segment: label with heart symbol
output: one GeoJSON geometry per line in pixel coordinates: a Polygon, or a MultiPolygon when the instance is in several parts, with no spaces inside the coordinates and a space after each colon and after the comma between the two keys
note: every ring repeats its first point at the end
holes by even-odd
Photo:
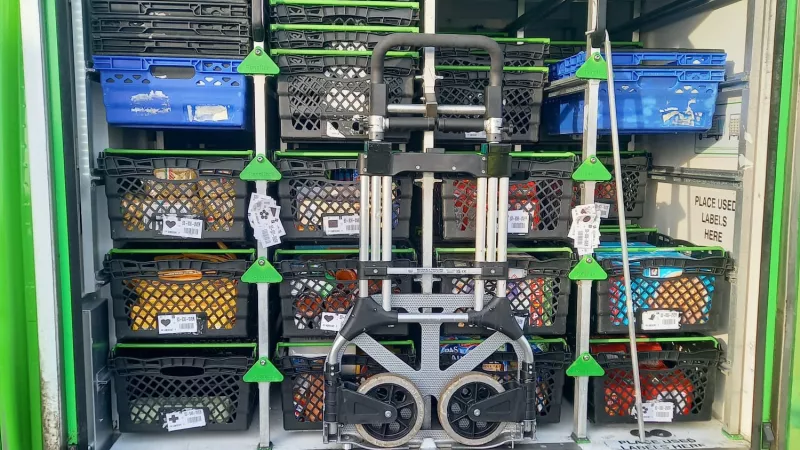
{"type": "Polygon", "coordinates": [[[321,315],[320,329],[328,331],[333,331],[337,332],[340,331],[350,314],[346,314],[332,313],[326,312],[321,315]]]}
{"type": "Polygon", "coordinates": [[[158,314],[158,334],[195,334],[199,332],[198,319],[198,314],[158,314]]]}
{"type": "Polygon", "coordinates": [[[162,216],[162,227],[161,234],[165,236],[169,236],[185,238],[191,238],[198,239],[202,238],[202,234],[204,226],[204,221],[201,219],[196,219],[184,217],[180,217],[174,214],[166,214],[162,216]]]}

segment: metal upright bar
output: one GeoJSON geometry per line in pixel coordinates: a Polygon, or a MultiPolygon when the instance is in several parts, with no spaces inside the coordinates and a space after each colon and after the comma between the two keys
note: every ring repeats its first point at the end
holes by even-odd
{"type": "MultiPolygon", "coordinates": [[[[481,263],[486,261],[487,225],[487,178],[477,178],[476,218],[475,263],[481,263]]],[[[474,281],[475,289],[474,293],[475,301],[474,309],[477,311],[483,310],[485,284],[484,280],[479,279],[474,281]]]]}
{"type": "MultiPolygon", "coordinates": [[[[371,177],[367,176],[360,176],[360,204],[362,208],[360,216],[359,255],[359,259],[362,263],[370,261],[370,254],[369,250],[370,242],[370,214],[365,209],[370,203],[370,192],[371,194],[370,183],[371,177]]],[[[359,282],[359,298],[369,298],[369,281],[362,278],[359,282]]]]}
{"type": "Polygon", "coordinates": [[[380,205],[382,200],[381,196],[382,176],[371,176],[371,197],[367,207],[371,218],[371,226],[370,235],[371,239],[370,246],[370,261],[381,261],[381,224],[380,205]]]}
{"type": "MultiPolygon", "coordinates": [[[[507,261],[507,239],[509,184],[509,177],[503,177],[499,179],[498,196],[498,215],[496,261],[501,262],[507,261]]],[[[505,296],[507,280],[497,280],[496,296],[505,296]]]]}
{"type": "MultiPolygon", "coordinates": [[[[433,229],[434,223],[433,218],[434,192],[436,180],[432,172],[424,172],[421,179],[422,183],[423,210],[422,215],[422,268],[433,268],[433,229]]],[[[435,49],[426,47],[423,51],[423,89],[424,95],[435,95],[435,49]]],[[[436,34],[436,0],[423,0],[423,16],[422,31],[426,34],[436,34]]],[[[423,294],[433,294],[433,275],[424,273],[421,277],[421,289],[423,294]]],[[[423,135],[423,152],[428,152],[435,144],[434,139],[435,131],[425,131],[423,135]]]]}
{"type": "Polygon", "coordinates": [[[488,202],[487,215],[487,228],[486,233],[487,239],[486,262],[495,262],[497,255],[497,240],[496,236],[497,230],[498,208],[498,178],[493,177],[488,179],[488,189],[487,198],[488,202]]]}
{"type": "MultiPolygon", "coordinates": [[[[384,176],[382,179],[382,198],[381,205],[382,219],[381,223],[382,233],[381,251],[382,255],[382,261],[389,262],[392,260],[392,189],[392,176],[384,176]]],[[[383,309],[387,311],[391,310],[391,280],[385,279],[382,282],[382,301],[383,309]]]]}

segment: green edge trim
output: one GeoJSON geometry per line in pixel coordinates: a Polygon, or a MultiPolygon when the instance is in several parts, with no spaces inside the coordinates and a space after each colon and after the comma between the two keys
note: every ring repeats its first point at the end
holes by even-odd
{"type": "MultiPolygon", "coordinates": [[[[276,344],[276,348],[292,348],[315,347],[328,347],[332,346],[332,341],[304,341],[302,342],[280,342],[276,344]]],[[[379,341],[377,342],[383,345],[408,346],[414,346],[414,342],[411,340],[389,340],[387,341],[379,341]]]]}
{"type": "Polygon", "coordinates": [[[527,38],[505,37],[493,37],[492,39],[500,43],[509,43],[507,42],[516,43],[535,43],[550,44],[551,40],[548,38],[527,38]]]}
{"type": "MultiPolygon", "coordinates": [[[[490,71],[490,66],[458,66],[439,65],[435,66],[435,70],[463,71],[478,71],[483,72],[490,71]]],[[[544,73],[549,73],[549,67],[527,67],[505,66],[502,68],[506,72],[521,72],[544,73]]]]}
{"type": "Polygon", "coordinates": [[[243,157],[252,158],[254,152],[247,150],[161,150],[155,149],[151,150],[141,149],[110,149],[104,149],[104,153],[115,155],[136,155],[159,156],[220,156],[243,157]]]}
{"type": "Polygon", "coordinates": [[[229,343],[223,342],[210,342],[208,343],[119,343],[115,345],[113,351],[119,348],[139,349],[146,348],[162,349],[175,348],[250,348],[257,349],[257,344],[253,343],[239,343],[233,342],[229,343]]]}
{"type": "MultiPolygon", "coordinates": [[[[716,246],[700,247],[683,247],[680,246],[676,247],[655,247],[651,248],[633,247],[628,248],[628,253],[646,253],[666,251],[680,252],[695,251],[716,251],[725,253],[724,248],[716,246]]],[[[622,247],[599,247],[595,249],[595,253],[610,252],[622,252],[622,247]]]]}
{"type": "MultiPolygon", "coordinates": [[[[624,151],[620,152],[620,157],[631,156],[644,156],[649,154],[649,152],[641,150],[635,151],[624,151]]],[[[613,156],[613,151],[598,151],[595,156],[613,156]]]]}
{"type": "Polygon", "coordinates": [[[327,5],[332,6],[351,6],[384,7],[392,7],[400,9],[419,9],[419,2],[413,2],[399,1],[363,0],[270,0],[270,5],[278,5],[282,4],[287,5],[323,6],[327,5]]]}
{"type": "Polygon", "coordinates": [[[358,158],[362,152],[357,152],[333,151],[329,152],[323,151],[274,151],[274,158],[296,158],[300,157],[319,158],[358,158]]]}
{"type": "MultiPolygon", "coordinates": [[[[315,249],[299,250],[279,249],[275,250],[273,257],[273,261],[276,261],[279,256],[284,255],[292,256],[293,255],[352,255],[359,254],[359,248],[337,248],[335,249],[315,249]]],[[[416,249],[392,249],[392,254],[410,254],[416,257],[416,249]]]]}
{"type": "Polygon", "coordinates": [[[350,25],[325,25],[303,24],[270,24],[270,31],[343,31],[366,32],[380,32],[397,33],[401,32],[412,33],[419,33],[419,27],[389,26],[372,26],[350,25]]]}
{"type": "MultiPolygon", "coordinates": [[[[568,247],[551,247],[523,248],[515,248],[508,248],[506,253],[533,253],[556,252],[573,253],[572,249],[568,247]]],[[[439,248],[435,249],[435,254],[466,254],[475,252],[475,248],[461,247],[455,248],[439,248]]]]}
{"type": "MultiPolygon", "coordinates": [[[[566,340],[561,338],[539,338],[533,337],[528,339],[528,342],[537,344],[546,343],[558,343],[566,346],[568,345],[566,340]]],[[[445,344],[479,344],[485,341],[481,339],[457,339],[455,340],[440,340],[440,345],[445,344]]]]}
{"type": "MultiPolygon", "coordinates": [[[[328,50],[306,49],[274,49],[270,51],[270,55],[276,56],[285,55],[300,55],[323,56],[372,56],[373,52],[369,50],[328,50]]],[[[386,51],[386,57],[394,57],[419,58],[419,53],[411,51],[386,51]]]]}
{"type": "MultiPolygon", "coordinates": [[[[541,158],[543,159],[548,158],[553,159],[564,158],[577,159],[577,154],[570,152],[531,152],[521,151],[519,152],[511,152],[510,154],[512,158],[541,158]]],[[[445,154],[483,154],[480,152],[465,150],[446,150],[445,154]]]]}
{"type": "MultiPolygon", "coordinates": [[[[637,343],[660,343],[683,342],[713,342],[715,346],[719,347],[719,343],[716,338],[709,336],[680,336],[678,337],[637,337],[637,343]]],[[[630,342],[628,338],[594,338],[590,340],[590,344],[617,343],[628,343],[630,342]]]]}
{"type": "MultiPolygon", "coordinates": [[[[641,233],[658,232],[658,228],[644,228],[636,226],[629,226],[625,228],[628,233],[641,233]]],[[[599,229],[601,232],[610,233],[620,233],[621,231],[619,226],[609,225],[605,226],[601,225],[599,229]]]]}
{"type": "Polygon", "coordinates": [[[255,249],[111,249],[108,253],[109,255],[120,254],[181,254],[185,253],[202,254],[246,254],[251,255],[255,254],[255,249]]]}
{"type": "MultiPolygon", "coordinates": [[[[586,45],[586,41],[550,41],[551,46],[573,46],[586,45]]],[[[612,48],[614,46],[634,46],[638,47],[643,48],[644,46],[642,42],[611,41],[612,48]]]]}

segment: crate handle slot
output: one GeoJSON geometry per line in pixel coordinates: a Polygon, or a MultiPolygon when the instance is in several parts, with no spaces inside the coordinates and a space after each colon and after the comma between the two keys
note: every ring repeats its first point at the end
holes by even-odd
{"type": "Polygon", "coordinates": [[[172,366],[168,367],[163,367],[160,369],[160,373],[165,376],[174,377],[194,377],[201,376],[205,374],[205,369],[202,367],[180,366],[172,366]]]}
{"type": "Polygon", "coordinates": [[[198,281],[203,278],[203,273],[198,270],[188,269],[182,270],[163,270],[158,272],[158,277],[161,281],[174,282],[187,282],[198,281]]]}
{"type": "Polygon", "coordinates": [[[157,78],[164,79],[191,79],[195,77],[196,71],[193,66],[151,66],[150,71],[151,75],[157,78]]]}

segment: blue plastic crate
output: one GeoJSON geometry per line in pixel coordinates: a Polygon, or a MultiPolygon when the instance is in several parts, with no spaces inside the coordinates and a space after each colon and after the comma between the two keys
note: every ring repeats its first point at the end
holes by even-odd
{"type": "MultiPolygon", "coordinates": [[[[623,50],[613,51],[613,67],[628,66],[638,66],[642,65],[650,67],[654,64],[662,66],[697,66],[701,67],[726,65],[727,55],[723,50],[702,50],[647,49],[643,50],[623,50]]],[[[551,65],[550,80],[556,80],[573,76],[586,60],[585,51],[577,54],[551,65]]]]}
{"type": "MultiPolygon", "coordinates": [[[[620,134],[645,134],[707,131],[712,125],[719,84],[724,81],[725,71],[714,69],[697,69],[681,67],[672,69],[659,68],[655,69],[614,69],[618,127],[620,134]]],[[[584,94],[580,93],[546,99],[542,108],[544,122],[549,135],[583,134],[584,94]]],[[[608,100],[608,83],[600,83],[598,131],[606,134],[610,132],[610,114],[608,100]]]]}
{"type": "Polygon", "coordinates": [[[245,128],[247,114],[247,86],[246,77],[236,72],[240,61],[212,59],[123,57],[116,56],[93,56],[94,68],[99,71],[108,124],[120,126],[170,128],[245,128]]]}

